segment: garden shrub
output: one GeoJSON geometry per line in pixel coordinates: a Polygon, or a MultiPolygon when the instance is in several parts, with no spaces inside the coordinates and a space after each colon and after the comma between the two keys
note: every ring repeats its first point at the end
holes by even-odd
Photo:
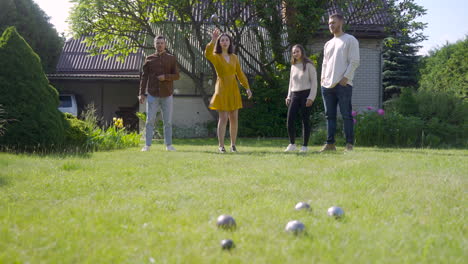
{"type": "Polygon", "coordinates": [[[5,126],[5,133],[0,139],[0,145],[3,148],[28,151],[39,150],[50,150],[63,145],[65,137],[64,128],[66,122],[64,116],[58,109],[59,102],[57,90],[50,85],[43,71],[41,63],[38,56],[18,33],[14,27],[10,27],[5,30],[0,38],[0,103],[4,108],[6,113],[4,118],[9,121],[5,126]]]}
{"type": "Polygon", "coordinates": [[[356,131],[361,145],[371,145],[386,146],[390,143],[386,136],[381,136],[382,130],[389,134],[396,133],[395,143],[397,146],[418,147],[464,147],[468,146],[468,103],[464,100],[451,93],[436,91],[419,90],[414,92],[405,88],[399,98],[386,102],[385,106],[388,114],[383,117],[374,112],[365,113],[358,116],[358,122],[356,127],[356,131]],[[373,138],[374,133],[379,136],[373,138]],[[407,142],[402,138],[407,137],[407,142]],[[406,131],[402,135],[401,131],[406,131]]]}
{"type": "Polygon", "coordinates": [[[421,142],[422,132],[424,127],[424,123],[419,117],[405,116],[398,113],[389,113],[381,115],[374,111],[369,111],[357,115],[355,129],[355,140],[357,145],[364,146],[386,146],[409,147],[421,147],[421,142]]]}
{"type": "Polygon", "coordinates": [[[84,121],[80,120],[71,114],[67,113],[65,115],[67,122],[65,130],[65,139],[67,148],[74,147],[79,148],[84,150],[85,148],[88,137],[88,132],[86,124],[84,121]]]}
{"type": "Polygon", "coordinates": [[[85,131],[87,131],[87,140],[85,146],[86,149],[93,151],[117,149],[129,147],[136,147],[140,142],[140,135],[135,132],[128,132],[124,126],[124,120],[120,119],[114,118],[114,123],[106,128],[99,127],[99,119],[96,114],[96,110],[94,105],[88,105],[82,113],[83,122],[84,120],[85,131]]]}
{"type": "Polygon", "coordinates": [[[468,68],[468,61],[465,56],[468,52],[468,36],[465,36],[465,38],[455,43],[445,45],[439,49],[430,52],[429,56],[423,58],[422,62],[422,66],[420,70],[421,74],[419,83],[420,85],[420,90],[437,91],[451,94],[460,98],[464,99],[468,98],[468,80],[467,76],[468,68]]]}

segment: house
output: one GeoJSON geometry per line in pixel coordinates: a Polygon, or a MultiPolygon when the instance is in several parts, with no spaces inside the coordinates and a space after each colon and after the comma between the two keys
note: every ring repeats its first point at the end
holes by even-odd
{"type": "MultiPolygon", "coordinates": [[[[145,106],[138,104],[137,100],[140,72],[144,57],[153,51],[140,51],[131,55],[122,63],[113,58],[105,59],[105,55],[88,56],[83,39],[68,40],[65,45],[57,67],[57,73],[48,75],[52,84],[62,92],[73,93],[80,96],[84,104],[92,103],[96,105],[99,114],[108,122],[115,116],[121,116],[125,115],[129,118],[136,111],[145,112],[145,106]]],[[[207,107],[203,95],[212,93],[215,80],[208,61],[203,56],[204,45],[202,46],[191,36],[190,43],[194,48],[191,54],[184,48],[182,31],[175,18],[170,16],[166,23],[154,24],[152,30],[156,35],[163,34],[168,38],[168,50],[176,56],[181,68],[187,70],[181,73],[181,80],[174,82],[174,137],[189,137],[206,136],[211,131],[215,121],[215,117],[207,107]],[[191,71],[199,75],[204,88],[200,90],[200,80],[194,80],[186,72],[191,71]]],[[[347,31],[356,36],[360,43],[361,63],[355,74],[353,96],[353,109],[358,110],[364,110],[367,106],[380,107],[382,103],[382,46],[383,40],[386,36],[384,27],[390,21],[381,9],[370,12],[375,7],[369,6],[369,17],[354,17],[348,21],[347,31]]],[[[329,14],[340,11],[336,6],[330,6],[322,20],[323,24],[321,32],[311,38],[308,49],[316,53],[322,52],[324,44],[331,36],[327,31],[326,23],[329,14]]],[[[255,44],[255,35],[251,30],[247,30],[241,40],[245,45],[247,53],[258,54],[258,48],[255,44]]],[[[202,28],[206,42],[209,42],[209,34],[215,25],[209,21],[204,21],[202,28]]],[[[254,72],[248,69],[247,64],[258,66],[254,60],[244,59],[241,63],[247,74],[253,77],[254,72]]],[[[193,13],[200,17],[207,0],[204,0],[194,8],[193,13]]],[[[219,8],[220,14],[227,18],[232,10],[219,8]]],[[[248,9],[243,16],[249,16],[248,9]]],[[[259,32],[265,36],[261,28],[259,32]]],[[[134,119],[132,124],[136,126],[134,119]]]]}
{"type": "Polygon", "coordinates": [[[114,57],[106,59],[104,55],[90,56],[88,52],[88,48],[84,42],[84,37],[77,39],[68,39],[65,43],[54,74],[48,74],[49,82],[62,94],[73,94],[77,97],[79,112],[87,105],[92,104],[95,106],[97,115],[102,118],[103,123],[109,124],[115,116],[123,117],[127,120],[126,124],[133,128],[137,128],[138,120],[134,114],[138,108],[138,104],[137,99],[141,66],[144,58],[142,52],[130,54],[124,63],[120,62],[114,57]]]}

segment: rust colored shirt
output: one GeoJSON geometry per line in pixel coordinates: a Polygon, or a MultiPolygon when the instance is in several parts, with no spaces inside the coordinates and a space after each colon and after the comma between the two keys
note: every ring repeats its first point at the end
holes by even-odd
{"type": "Polygon", "coordinates": [[[172,55],[165,52],[161,54],[156,53],[148,56],[145,61],[143,67],[143,72],[141,78],[140,84],[139,95],[144,95],[148,93],[153,96],[158,97],[167,97],[173,95],[173,81],[180,79],[176,58],[172,55]],[[158,76],[164,75],[165,79],[164,81],[159,81],[158,76]]]}

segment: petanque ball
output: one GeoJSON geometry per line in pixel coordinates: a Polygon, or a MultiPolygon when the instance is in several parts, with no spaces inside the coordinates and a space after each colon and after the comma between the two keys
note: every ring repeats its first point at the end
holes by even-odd
{"type": "Polygon", "coordinates": [[[211,21],[215,23],[217,23],[219,19],[218,15],[217,14],[213,14],[211,17],[211,21]]]}
{"type": "Polygon", "coordinates": [[[309,204],[305,202],[300,202],[296,204],[295,209],[298,210],[310,210],[311,208],[309,204]]]}
{"type": "Polygon", "coordinates": [[[220,215],[217,219],[217,225],[219,228],[228,229],[235,229],[236,227],[236,223],[233,217],[229,215],[220,215]]]}
{"type": "Polygon", "coordinates": [[[337,218],[342,218],[344,215],[344,211],[341,207],[335,206],[329,208],[327,213],[328,215],[329,216],[337,218]]]}
{"type": "Polygon", "coordinates": [[[305,230],[305,226],[302,222],[295,220],[291,221],[289,221],[286,226],[285,230],[286,232],[290,232],[296,234],[298,234],[304,231],[305,230]]]}
{"type": "Polygon", "coordinates": [[[229,250],[235,247],[235,246],[234,242],[230,239],[225,239],[221,241],[221,246],[223,250],[229,250]]]}

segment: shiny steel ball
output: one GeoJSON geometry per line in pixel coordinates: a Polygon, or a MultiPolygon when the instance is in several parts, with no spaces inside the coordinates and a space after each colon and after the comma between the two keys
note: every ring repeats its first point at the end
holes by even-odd
{"type": "Polygon", "coordinates": [[[235,245],[233,241],[234,240],[229,239],[225,239],[221,241],[221,246],[223,250],[229,250],[235,247],[235,245]]]}
{"type": "Polygon", "coordinates": [[[213,14],[211,17],[211,21],[215,23],[217,23],[219,20],[219,18],[217,14],[213,14]]]}
{"type": "Polygon", "coordinates": [[[337,206],[333,206],[328,209],[328,216],[334,217],[338,219],[338,218],[342,218],[344,215],[344,210],[341,208],[337,206]]]}
{"type": "Polygon", "coordinates": [[[310,210],[311,208],[309,204],[305,202],[300,202],[296,204],[295,209],[298,210],[310,210]]]}
{"type": "Polygon", "coordinates": [[[236,223],[233,217],[229,215],[220,215],[217,219],[217,225],[219,228],[228,229],[235,229],[236,227],[236,223]]]}
{"type": "Polygon", "coordinates": [[[302,222],[295,220],[288,222],[285,228],[285,231],[288,232],[296,234],[302,233],[305,229],[305,225],[302,222]]]}

